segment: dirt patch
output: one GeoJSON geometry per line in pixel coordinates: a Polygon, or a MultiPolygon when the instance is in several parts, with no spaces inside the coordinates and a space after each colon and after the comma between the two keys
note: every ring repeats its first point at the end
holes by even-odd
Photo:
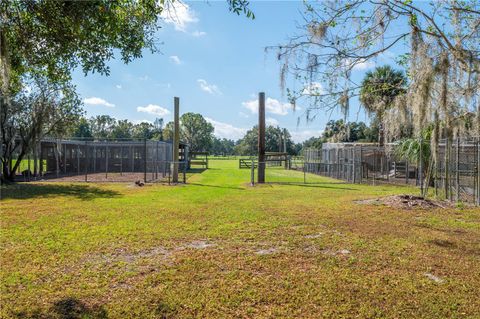
{"type": "Polygon", "coordinates": [[[324,249],[320,251],[320,252],[325,255],[336,256],[346,256],[351,254],[351,251],[346,249],[336,250],[328,249],[324,249]]]}
{"type": "Polygon", "coordinates": [[[278,249],[273,247],[272,248],[264,249],[259,250],[255,252],[258,255],[268,255],[273,254],[279,251],[278,250],[278,249]]]}
{"type": "Polygon", "coordinates": [[[195,240],[197,241],[193,241],[185,246],[187,248],[200,249],[204,249],[213,246],[215,246],[215,244],[207,242],[208,241],[200,240],[195,240]]]}
{"type": "Polygon", "coordinates": [[[160,256],[165,259],[169,257],[171,253],[166,248],[159,246],[160,247],[155,247],[136,252],[130,252],[125,249],[119,249],[110,254],[98,254],[91,256],[89,256],[87,260],[95,264],[101,263],[102,264],[110,264],[120,262],[129,263],[133,263],[140,259],[145,258],[152,258],[158,256],[160,256]]]}
{"type": "Polygon", "coordinates": [[[424,197],[411,195],[395,195],[391,196],[372,199],[361,200],[353,201],[358,204],[379,205],[383,205],[396,208],[408,209],[419,208],[424,209],[445,208],[452,207],[452,203],[442,201],[426,199],[424,197]]]}
{"type": "Polygon", "coordinates": [[[441,283],[445,281],[444,280],[430,273],[426,273],[423,275],[429,279],[437,283],[441,283]]]}
{"type": "Polygon", "coordinates": [[[309,239],[314,239],[319,238],[323,236],[323,233],[317,233],[315,234],[305,235],[304,238],[309,239]]]}

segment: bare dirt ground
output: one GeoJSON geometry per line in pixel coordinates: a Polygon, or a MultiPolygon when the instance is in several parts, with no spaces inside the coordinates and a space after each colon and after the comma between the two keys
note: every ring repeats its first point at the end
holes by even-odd
{"type": "Polygon", "coordinates": [[[420,208],[424,209],[435,208],[446,208],[454,206],[451,202],[442,201],[438,200],[425,199],[424,197],[411,195],[394,195],[390,196],[372,199],[360,200],[354,202],[358,204],[383,205],[391,207],[405,209],[420,208]]]}

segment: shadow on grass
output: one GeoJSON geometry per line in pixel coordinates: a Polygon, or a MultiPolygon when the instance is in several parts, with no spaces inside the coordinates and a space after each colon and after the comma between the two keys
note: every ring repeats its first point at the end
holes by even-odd
{"type": "Polygon", "coordinates": [[[39,310],[35,310],[31,312],[27,313],[21,312],[16,314],[16,318],[27,318],[34,319],[32,318],[43,319],[49,318],[68,319],[81,319],[85,318],[94,319],[104,319],[108,318],[107,311],[101,306],[88,306],[79,300],[71,297],[69,297],[56,301],[46,312],[46,313],[39,310]]]}
{"type": "Polygon", "coordinates": [[[309,183],[293,182],[267,182],[264,184],[277,185],[281,185],[296,186],[314,188],[324,188],[331,189],[348,190],[352,190],[354,191],[359,189],[346,187],[332,186],[328,186],[331,185],[347,185],[346,183],[332,182],[309,183]]]}
{"type": "Polygon", "coordinates": [[[188,183],[188,185],[191,185],[205,187],[218,188],[227,189],[244,190],[246,189],[238,186],[228,186],[212,185],[208,184],[192,183],[188,183]]]}
{"type": "Polygon", "coordinates": [[[75,197],[84,200],[91,200],[97,198],[109,198],[118,196],[121,194],[115,191],[102,189],[94,186],[84,185],[68,185],[40,184],[28,183],[30,184],[14,184],[3,186],[2,185],[0,199],[27,199],[40,197],[59,196],[66,196],[75,197]]]}
{"type": "Polygon", "coordinates": [[[191,168],[187,170],[186,173],[199,174],[203,173],[203,172],[208,169],[205,168],[191,168]]]}

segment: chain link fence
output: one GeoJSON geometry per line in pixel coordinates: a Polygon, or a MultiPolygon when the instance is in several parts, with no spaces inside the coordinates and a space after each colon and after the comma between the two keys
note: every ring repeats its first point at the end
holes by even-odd
{"type": "Polygon", "coordinates": [[[23,159],[18,173],[17,180],[28,181],[32,180],[86,182],[165,182],[170,181],[174,164],[179,166],[179,172],[185,182],[185,175],[188,168],[188,145],[181,144],[179,159],[174,162],[172,158],[173,145],[169,142],[140,139],[81,140],[75,139],[44,139],[38,143],[34,150],[23,159]]]}
{"type": "Polygon", "coordinates": [[[383,183],[404,184],[415,185],[420,188],[422,194],[428,194],[429,191],[442,198],[473,203],[480,205],[480,147],[478,138],[464,139],[459,138],[451,142],[444,140],[440,141],[437,150],[437,154],[422,154],[423,147],[419,148],[418,160],[413,161],[398,157],[394,151],[395,144],[388,144],[382,147],[375,144],[349,143],[324,143],[321,149],[304,149],[304,165],[302,169],[306,172],[330,177],[343,180],[352,183],[368,183],[373,185],[383,183]],[[435,165],[434,156],[437,160],[435,165]]]}

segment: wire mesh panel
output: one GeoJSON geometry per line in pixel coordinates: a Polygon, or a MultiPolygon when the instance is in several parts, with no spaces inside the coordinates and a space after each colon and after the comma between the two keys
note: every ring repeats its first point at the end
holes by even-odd
{"type": "MultiPolygon", "coordinates": [[[[40,166],[38,174],[34,174],[36,179],[53,180],[79,181],[114,182],[124,182],[139,181],[148,182],[168,180],[171,174],[172,154],[172,142],[127,139],[107,140],[89,140],[45,139],[40,142],[40,166]]],[[[185,156],[178,160],[180,172],[184,172],[188,167],[185,156]]],[[[182,154],[188,154],[188,146],[182,144],[182,154]]]]}
{"type": "Polygon", "coordinates": [[[480,206],[480,178],[479,174],[480,152],[479,139],[472,139],[465,139],[443,140],[438,144],[437,162],[434,179],[435,192],[451,200],[474,202],[480,206]]]}
{"type": "Polygon", "coordinates": [[[480,146],[479,139],[457,139],[450,141],[440,141],[436,155],[422,158],[422,151],[417,161],[413,163],[408,160],[396,156],[394,150],[395,144],[388,144],[382,147],[375,144],[347,143],[324,143],[321,149],[308,149],[304,151],[304,168],[306,172],[331,177],[353,183],[369,183],[373,184],[380,183],[413,184],[419,186],[425,194],[430,188],[434,188],[436,195],[452,200],[472,202],[480,206],[480,146]],[[436,164],[433,158],[437,159],[436,164]]]}

